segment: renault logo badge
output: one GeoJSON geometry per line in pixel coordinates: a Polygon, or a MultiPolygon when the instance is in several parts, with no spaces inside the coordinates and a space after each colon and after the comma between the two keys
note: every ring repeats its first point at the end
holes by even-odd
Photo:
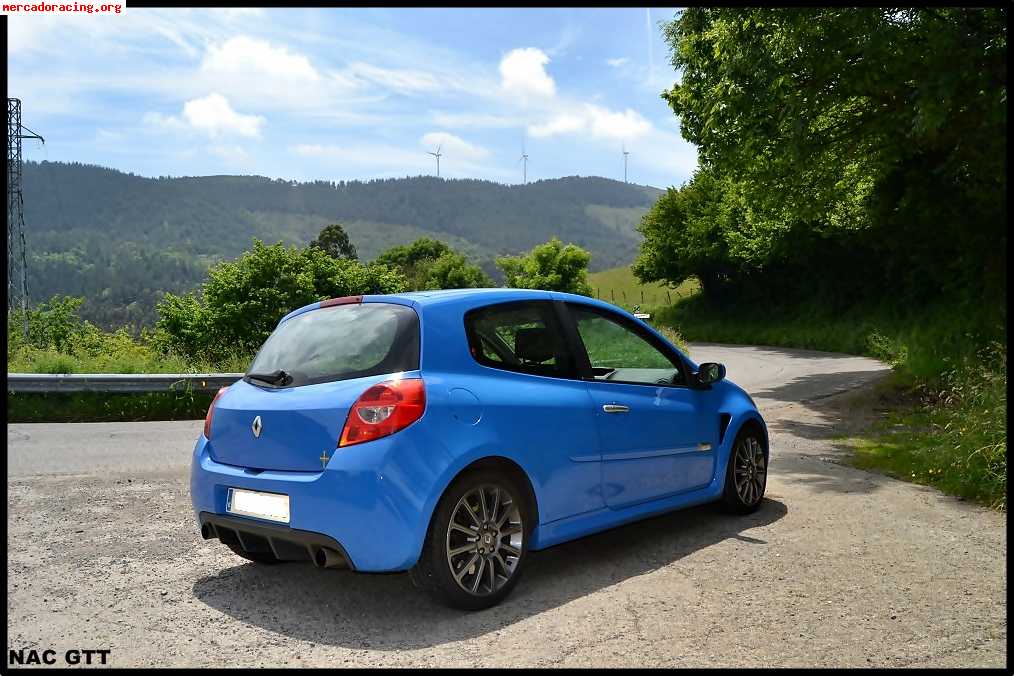
{"type": "Polygon", "coordinates": [[[262,430],[262,423],[261,418],[259,415],[255,417],[251,426],[252,431],[255,437],[259,438],[262,430]]]}

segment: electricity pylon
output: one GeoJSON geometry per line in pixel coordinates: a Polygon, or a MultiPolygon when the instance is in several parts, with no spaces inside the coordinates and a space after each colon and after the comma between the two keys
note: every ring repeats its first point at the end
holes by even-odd
{"type": "Polygon", "coordinates": [[[8,98],[8,118],[7,203],[8,285],[8,316],[17,307],[22,308],[23,330],[26,337],[28,332],[27,311],[29,301],[27,277],[27,256],[24,229],[22,179],[23,162],[22,157],[22,139],[36,139],[44,143],[44,138],[21,124],[21,100],[16,98],[8,98]]]}

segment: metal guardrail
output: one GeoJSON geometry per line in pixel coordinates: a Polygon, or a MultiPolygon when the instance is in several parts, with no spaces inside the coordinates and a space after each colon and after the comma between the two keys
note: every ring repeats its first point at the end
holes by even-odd
{"type": "Polygon", "coordinates": [[[211,374],[41,374],[7,373],[7,392],[21,393],[32,392],[41,393],[64,392],[159,392],[189,389],[198,392],[213,392],[242,378],[243,373],[211,374]]]}

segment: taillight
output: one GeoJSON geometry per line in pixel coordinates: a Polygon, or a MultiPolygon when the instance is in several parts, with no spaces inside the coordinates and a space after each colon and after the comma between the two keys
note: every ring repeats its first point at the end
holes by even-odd
{"type": "Polygon", "coordinates": [[[406,379],[389,381],[372,386],[359,397],[350,410],[341,435],[338,446],[342,447],[370,441],[390,435],[406,427],[420,418],[425,410],[425,387],[422,379],[406,379]]]}
{"type": "Polygon", "coordinates": [[[211,425],[215,406],[217,401],[225,392],[228,388],[228,386],[219,389],[209,406],[209,408],[205,418],[204,427],[204,434],[205,438],[210,439],[211,425]]]}

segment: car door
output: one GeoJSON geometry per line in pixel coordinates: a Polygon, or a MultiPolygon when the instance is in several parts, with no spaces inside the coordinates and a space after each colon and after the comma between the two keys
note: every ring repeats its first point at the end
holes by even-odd
{"type": "Polygon", "coordinates": [[[686,366],[677,353],[643,327],[623,316],[595,306],[567,302],[570,325],[580,343],[578,368],[592,398],[602,454],[602,475],[603,497],[608,507],[617,508],[703,487],[711,481],[714,470],[714,440],[700,408],[704,401],[700,391],[689,388],[686,366]]]}
{"type": "Polygon", "coordinates": [[[526,467],[540,488],[539,514],[542,523],[548,523],[603,508],[598,434],[595,428],[593,407],[585,385],[576,373],[576,359],[570,343],[566,338],[553,302],[548,299],[491,304],[473,309],[465,314],[465,326],[471,355],[480,367],[478,376],[469,380],[468,387],[483,404],[483,426],[469,437],[472,443],[486,441],[492,451],[504,447],[524,456],[526,467]],[[492,435],[487,441],[478,437],[484,432],[492,435]]]}

